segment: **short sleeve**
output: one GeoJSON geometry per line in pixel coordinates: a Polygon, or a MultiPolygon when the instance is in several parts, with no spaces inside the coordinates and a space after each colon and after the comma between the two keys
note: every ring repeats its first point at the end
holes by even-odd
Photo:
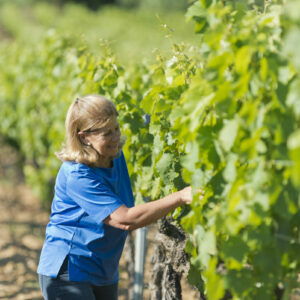
{"type": "Polygon", "coordinates": [[[104,183],[92,173],[87,172],[83,171],[72,171],[69,176],[67,180],[67,193],[70,198],[75,202],[90,216],[94,219],[97,224],[100,223],[114,211],[123,204],[124,204],[118,196],[104,183]]]}

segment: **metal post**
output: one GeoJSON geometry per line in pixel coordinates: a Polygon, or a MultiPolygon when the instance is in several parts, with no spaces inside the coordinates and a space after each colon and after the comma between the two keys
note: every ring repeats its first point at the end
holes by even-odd
{"type": "MultiPolygon", "coordinates": [[[[134,300],[143,300],[144,280],[144,267],[145,263],[146,247],[146,237],[147,229],[148,228],[144,227],[137,230],[136,229],[135,251],[135,261],[134,270],[135,274],[134,283],[134,300]]],[[[145,125],[149,125],[151,117],[147,114],[143,115],[145,125]]],[[[144,202],[148,202],[149,201],[149,197],[143,197],[144,202]]]]}
{"type": "Polygon", "coordinates": [[[136,231],[135,255],[135,270],[134,291],[134,300],[143,300],[144,278],[144,267],[145,263],[146,247],[146,235],[147,229],[148,228],[144,227],[137,230],[136,231]]]}

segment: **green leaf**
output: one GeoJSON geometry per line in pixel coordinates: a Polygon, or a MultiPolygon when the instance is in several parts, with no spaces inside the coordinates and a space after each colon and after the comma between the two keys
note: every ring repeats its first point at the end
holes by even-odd
{"type": "Polygon", "coordinates": [[[199,145],[195,142],[191,143],[188,143],[187,146],[187,151],[186,149],[187,154],[181,158],[181,162],[184,167],[190,171],[194,171],[196,168],[196,164],[198,163],[199,159],[199,145]]]}
{"type": "Polygon", "coordinates": [[[161,177],[164,182],[172,182],[176,176],[176,172],[174,171],[172,167],[174,160],[174,158],[172,154],[168,153],[163,153],[163,154],[159,160],[156,165],[156,169],[159,173],[161,177]]]}
{"type": "Polygon", "coordinates": [[[299,119],[300,115],[300,79],[297,79],[292,82],[289,88],[289,93],[288,91],[286,102],[288,106],[292,108],[295,114],[299,119]]]}
{"type": "Polygon", "coordinates": [[[236,299],[246,299],[248,293],[251,288],[255,287],[255,282],[254,275],[250,269],[235,270],[229,269],[226,278],[226,282],[228,286],[230,286],[232,291],[235,296],[236,294],[236,299]]]}
{"type": "Polygon", "coordinates": [[[292,177],[293,181],[296,186],[300,187],[300,130],[298,130],[288,137],[288,147],[290,156],[293,162],[292,171],[292,177]]]}
{"type": "Polygon", "coordinates": [[[224,258],[229,259],[227,258],[232,258],[241,263],[242,263],[246,256],[249,250],[249,246],[245,243],[240,235],[237,236],[231,236],[227,239],[229,240],[222,241],[221,249],[224,256],[224,258]]]}
{"type": "Polygon", "coordinates": [[[199,17],[195,17],[193,18],[196,23],[195,26],[195,33],[201,33],[205,28],[207,24],[207,22],[205,18],[199,17]]]}
{"type": "Polygon", "coordinates": [[[232,182],[235,181],[236,177],[236,167],[237,155],[231,154],[230,154],[227,159],[226,162],[226,166],[223,172],[224,179],[228,182],[232,182]]]}
{"type": "Polygon", "coordinates": [[[170,101],[165,100],[167,99],[159,98],[161,99],[157,100],[155,108],[155,110],[158,114],[159,113],[163,112],[168,111],[171,109],[170,101]]]}
{"type": "Polygon", "coordinates": [[[296,68],[300,69],[300,54],[298,50],[300,46],[300,28],[295,26],[290,29],[287,34],[284,41],[283,46],[283,51],[288,58],[292,61],[296,68]]]}
{"type": "Polygon", "coordinates": [[[197,269],[192,263],[189,271],[188,276],[187,278],[189,283],[197,288],[200,292],[204,293],[204,287],[205,285],[203,280],[201,276],[199,276],[199,269],[197,269]]]}
{"type": "Polygon", "coordinates": [[[252,51],[250,47],[248,46],[243,46],[243,47],[239,49],[236,55],[235,63],[235,67],[236,71],[240,74],[245,74],[247,71],[248,73],[248,67],[251,60],[252,55],[252,51]]]}
{"type": "Polygon", "coordinates": [[[288,85],[285,85],[279,82],[278,81],[278,86],[276,90],[276,93],[279,100],[284,106],[286,101],[286,100],[289,89],[288,85]]]}
{"type": "Polygon", "coordinates": [[[233,146],[234,143],[237,135],[239,124],[240,123],[236,120],[234,119],[232,120],[226,121],[225,119],[224,124],[224,126],[221,131],[219,136],[219,140],[221,144],[225,151],[230,151],[233,146]]]}
{"type": "Polygon", "coordinates": [[[259,204],[261,208],[265,211],[268,211],[270,206],[270,200],[268,194],[264,193],[256,193],[256,194],[253,200],[255,203],[259,204]]]}
{"type": "Polygon", "coordinates": [[[223,278],[216,272],[217,258],[212,258],[209,263],[209,266],[207,270],[204,274],[205,274],[206,284],[207,296],[208,300],[217,300],[221,299],[224,295],[225,291],[225,287],[223,278]]]}
{"type": "Polygon", "coordinates": [[[207,8],[211,5],[212,1],[213,0],[200,0],[201,3],[204,8],[207,8]]]}
{"type": "Polygon", "coordinates": [[[140,104],[141,108],[144,109],[145,113],[152,114],[154,106],[156,101],[160,99],[161,95],[162,89],[161,87],[153,87],[146,92],[140,104]]]}
{"type": "Polygon", "coordinates": [[[186,15],[187,20],[191,20],[194,17],[205,17],[207,13],[206,12],[201,2],[195,2],[193,5],[188,8],[186,15]]]}
{"type": "Polygon", "coordinates": [[[296,149],[299,149],[300,147],[300,130],[299,130],[295,132],[288,138],[288,148],[291,152],[292,151],[296,149]]]}
{"type": "Polygon", "coordinates": [[[216,239],[215,234],[211,231],[207,231],[204,235],[198,247],[199,247],[199,250],[200,260],[203,265],[207,267],[207,265],[210,259],[210,256],[216,254],[216,239]]]}
{"type": "Polygon", "coordinates": [[[263,81],[266,80],[267,77],[268,67],[267,59],[263,57],[261,60],[260,76],[263,81]]]}
{"type": "Polygon", "coordinates": [[[199,33],[204,29],[206,24],[207,24],[207,20],[206,19],[207,13],[205,9],[207,4],[208,5],[209,5],[211,1],[209,0],[201,0],[201,2],[195,2],[192,6],[188,8],[188,10],[186,14],[186,18],[188,21],[192,19],[196,22],[195,28],[195,32],[198,33],[199,33]]]}

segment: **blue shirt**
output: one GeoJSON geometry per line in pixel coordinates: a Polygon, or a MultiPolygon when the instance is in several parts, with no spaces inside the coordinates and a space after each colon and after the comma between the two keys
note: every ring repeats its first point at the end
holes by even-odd
{"type": "Polygon", "coordinates": [[[120,258],[128,232],[103,224],[103,220],[123,204],[131,208],[134,204],[130,181],[123,152],[120,157],[113,160],[113,168],[107,168],[89,167],[81,163],[69,162],[63,162],[56,179],[55,192],[50,219],[46,229],[46,239],[44,243],[37,272],[55,279],[66,256],[69,255],[69,280],[74,281],[85,281],[97,285],[109,285],[118,282],[119,276],[118,271],[120,258]]]}

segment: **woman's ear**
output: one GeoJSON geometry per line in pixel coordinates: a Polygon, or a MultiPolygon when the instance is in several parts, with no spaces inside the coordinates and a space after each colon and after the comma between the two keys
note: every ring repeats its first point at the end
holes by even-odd
{"type": "Polygon", "coordinates": [[[81,131],[77,133],[79,134],[78,135],[81,142],[85,145],[90,145],[90,143],[87,138],[85,133],[81,131]]]}

